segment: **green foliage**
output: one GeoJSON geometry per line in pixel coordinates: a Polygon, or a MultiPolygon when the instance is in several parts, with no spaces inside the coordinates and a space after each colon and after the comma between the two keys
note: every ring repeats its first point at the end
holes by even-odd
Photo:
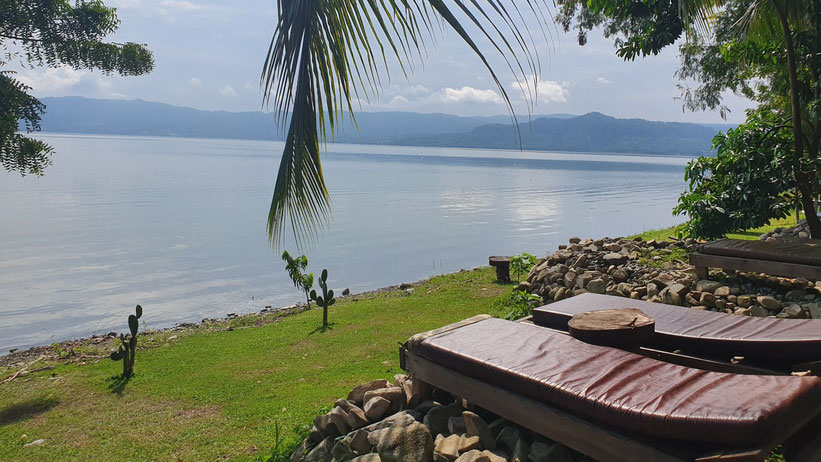
{"type": "Polygon", "coordinates": [[[318,282],[322,290],[322,295],[318,296],[315,290],[310,290],[310,298],[314,300],[317,304],[319,306],[323,308],[323,321],[322,325],[323,329],[328,328],[328,308],[335,304],[336,300],[334,297],[334,291],[327,288],[327,281],[328,273],[327,269],[323,269],[318,282]]]}
{"type": "Polygon", "coordinates": [[[533,0],[523,9],[516,0],[484,0],[454,3],[437,0],[389,0],[365,2],[354,0],[278,0],[276,27],[263,68],[261,79],[266,102],[272,102],[280,122],[288,128],[268,217],[269,239],[276,245],[281,241],[286,217],[290,219],[295,240],[311,239],[328,217],[330,205],[320,159],[320,143],[338,128],[345,112],[353,118],[354,102],[376,97],[388,68],[387,59],[394,56],[404,74],[412,72],[415,60],[425,58],[428,40],[434,40],[440,27],[448,25],[485,65],[511,113],[513,108],[508,95],[508,86],[503,83],[465,26],[474,27],[492,51],[497,52],[505,59],[509,70],[524,87],[523,95],[533,102],[537,80],[529,76],[540,76],[540,66],[534,40],[523,20],[522,12],[527,11],[535,16],[547,42],[548,1],[533,0]]]}
{"type": "Polygon", "coordinates": [[[136,305],[135,314],[129,315],[128,320],[130,335],[120,334],[119,339],[122,342],[118,349],[114,351],[110,354],[110,358],[115,361],[123,361],[123,366],[122,379],[129,379],[133,374],[139,324],[139,319],[142,315],[142,306],[136,305]]]}
{"type": "Polygon", "coordinates": [[[679,227],[679,231],[684,235],[709,239],[721,237],[731,232],[759,227],[768,224],[773,218],[782,218],[788,215],[795,200],[790,193],[795,186],[793,145],[789,131],[783,130],[784,124],[757,110],[751,114],[747,121],[736,129],[717,136],[713,142],[717,152],[715,157],[700,157],[690,162],[686,169],[685,177],[689,184],[689,191],[682,194],[673,213],[688,216],[690,220],[679,227]]]}
{"type": "Polygon", "coordinates": [[[310,298],[309,294],[314,283],[314,273],[305,273],[308,263],[308,259],[304,254],[295,258],[291,257],[287,250],[284,250],[282,256],[282,260],[286,262],[286,270],[295,286],[305,293],[308,306],[310,308],[310,298]]]}
{"type": "MultiPolygon", "coordinates": [[[[132,43],[103,43],[102,39],[116,31],[119,24],[115,9],[107,7],[100,1],[36,0],[2,0],[0,4],[0,47],[4,53],[0,55],[0,67],[19,58],[32,66],[58,67],[64,65],[77,69],[97,69],[107,74],[115,72],[124,76],[145,74],[153,69],[152,53],[143,45],[132,43]]],[[[0,69],[0,162],[5,170],[27,174],[40,175],[48,165],[52,149],[44,143],[17,133],[20,121],[28,133],[39,130],[40,117],[46,108],[28,93],[31,89],[14,78],[14,72],[0,69]]]]}
{"type": "Polygon", "coordinates": [[[529,272],[533,266],[535,266],[538,262],[538,258],[531,254],[527,253],[523,253],[519,255],[513,256],[510,261],[510,270],[515,276],[518,283],[520,280],[520,276],[529,272]]]}
{"type": "Polygon", "coordinates": [[[535,294],[531,294],[525,291],[519,290],[513,290],[507,297],[497,301],[494,305],[495,309],[507,320],[515,320],[532,315],[532,309],[539,306],[543,303],[541,297],[535,294]]]}

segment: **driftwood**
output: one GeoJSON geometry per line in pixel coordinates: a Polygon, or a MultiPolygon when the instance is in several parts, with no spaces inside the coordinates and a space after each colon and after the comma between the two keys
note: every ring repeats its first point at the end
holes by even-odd
{"type": "Polygon", "coordinates": [[[631,308],[621,308],[592,311],[581,313],[574,316],[568,321],[568,332],[575,338],[584,342],[598,345],[616,347],[635,347],[647,342],[653,336],[655,329],[655,320],[640,310],[631,308]]]}

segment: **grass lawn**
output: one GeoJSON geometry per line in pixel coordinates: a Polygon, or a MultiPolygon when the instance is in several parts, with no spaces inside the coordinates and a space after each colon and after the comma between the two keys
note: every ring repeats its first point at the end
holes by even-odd
{"type": "MultiPolygon", "coordinates": [[[[277,426],[285,439],[293,439],[297,427],[310,422],[320,407],[327,406],[360,383],[401,373],[398,364],[398,344],[414,334],[482,313],[494,314],[492,304],[512,287],[496,283],[493,268],[481,269],[436,277],[415,286],[412,295],[400,290],[340,300],[330,311],[331,330],[320,332],[321,314],[320,308],[285,317],[280,321],[256,327],[204,333],[194,330],[169,340],[169,333],[161,334],[165,347],[138,350],[134,378],[119,392],[112,378],[121,371],[121,363],[105,359],[81,364],[66,364],[0,384],[0,460],[183,460],[256,459],[270,454],[277,426]],[[45,438],[43,445],[24,448],[23,443],[45,438]]],[[[145,345],[158,342],[148,334],[141,339],[145,345]]],[[[151,318],[150,306],[145,307],[144,318],[151,318]]]]}

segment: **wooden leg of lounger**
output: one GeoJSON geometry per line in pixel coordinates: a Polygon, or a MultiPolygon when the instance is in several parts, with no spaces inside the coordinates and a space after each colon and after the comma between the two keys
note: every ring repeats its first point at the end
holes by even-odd
{"type": "Polygon", "coordinates": [[[707,279],[709,275],[709,268],[704,266],[695,266],[695,272],[699,279],[707,279]]]}
{"type": "Polygon", "coordinates": [[[821,462],[821,415],[819,415],[786,441],[783,443],[784,454],[787,462],[821,462]]]}
{"type": "Polygon", "coordinates": [[[412,392],[414,396],[419,396],[420,402],[431,400],[433,395],[433,387],[429,384],[423,381],[417,377],[412,377],[412,392]]]}

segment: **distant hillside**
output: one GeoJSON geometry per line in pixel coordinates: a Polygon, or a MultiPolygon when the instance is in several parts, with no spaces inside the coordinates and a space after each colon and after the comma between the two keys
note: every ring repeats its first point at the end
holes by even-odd
{"type": "MultiPolygon", "coordinates": [[[[247,112],[206,111],[141,100],[105,100],[77,97],[41,98],[47,109],[42,121],[42,131],[50,132],[217,138],[272,140],[282,140],[282,133],[278,130],[271,113],[247,112]]],[[[448,132],[466,132],[484,124],[510,122],[509,116],[475,117],[464,117],[434,113],[426,114],[406,112],[364,112],[356,114],[359,133],[351,121],[346,118],[346,122],[337,134],[336,142],[390,144],[397,138],[412,134],[423,135],[448,132]]]]}
{"type": "MultiPolygon", "coordinates": [[[[269,140],[282,140],[282,134],[276,127],[272,113],[207,111],[139,100],[103,100],[78,97],[41,98],[47,109],[42,121],[42,131],[49,132],[269,140]]],[[[693,156],[708,153],[712,137],[720,130],[731,126],[659,122],[636,119],[618,119],[598,113],[582,115],[558,114],[532,117],[532,124],[524,117],[520,117],[522,148],[532,150],[635,153],[693,156]]],[[[510,118],[505,115],[486,117],[465,117],[436,113],[388,112],[363,112],[357,114],[358,131],[348,118],[334,140],[343,143],[518,149],[520,145],[510,118]]]]}
{"type": "MultiPolygon", "coordinates": [[[[639,119],[619,119],[594,112],[585,115],[566,119],[548,118],[534,119],[531,124],[520,124],[521,146],[527,150],[590,152],[637,153],[695,156],[709,153],[712,140],[719,130],[704,125],[669,122],[656,122],[639,119]]],[[[507,149],[519,149],[519,140],[512,124],[489,124],[477,128],[469,132],[432,135],[410,135],[397,141],[401,144],[419,146],[464,147],[507,149]]]]}

